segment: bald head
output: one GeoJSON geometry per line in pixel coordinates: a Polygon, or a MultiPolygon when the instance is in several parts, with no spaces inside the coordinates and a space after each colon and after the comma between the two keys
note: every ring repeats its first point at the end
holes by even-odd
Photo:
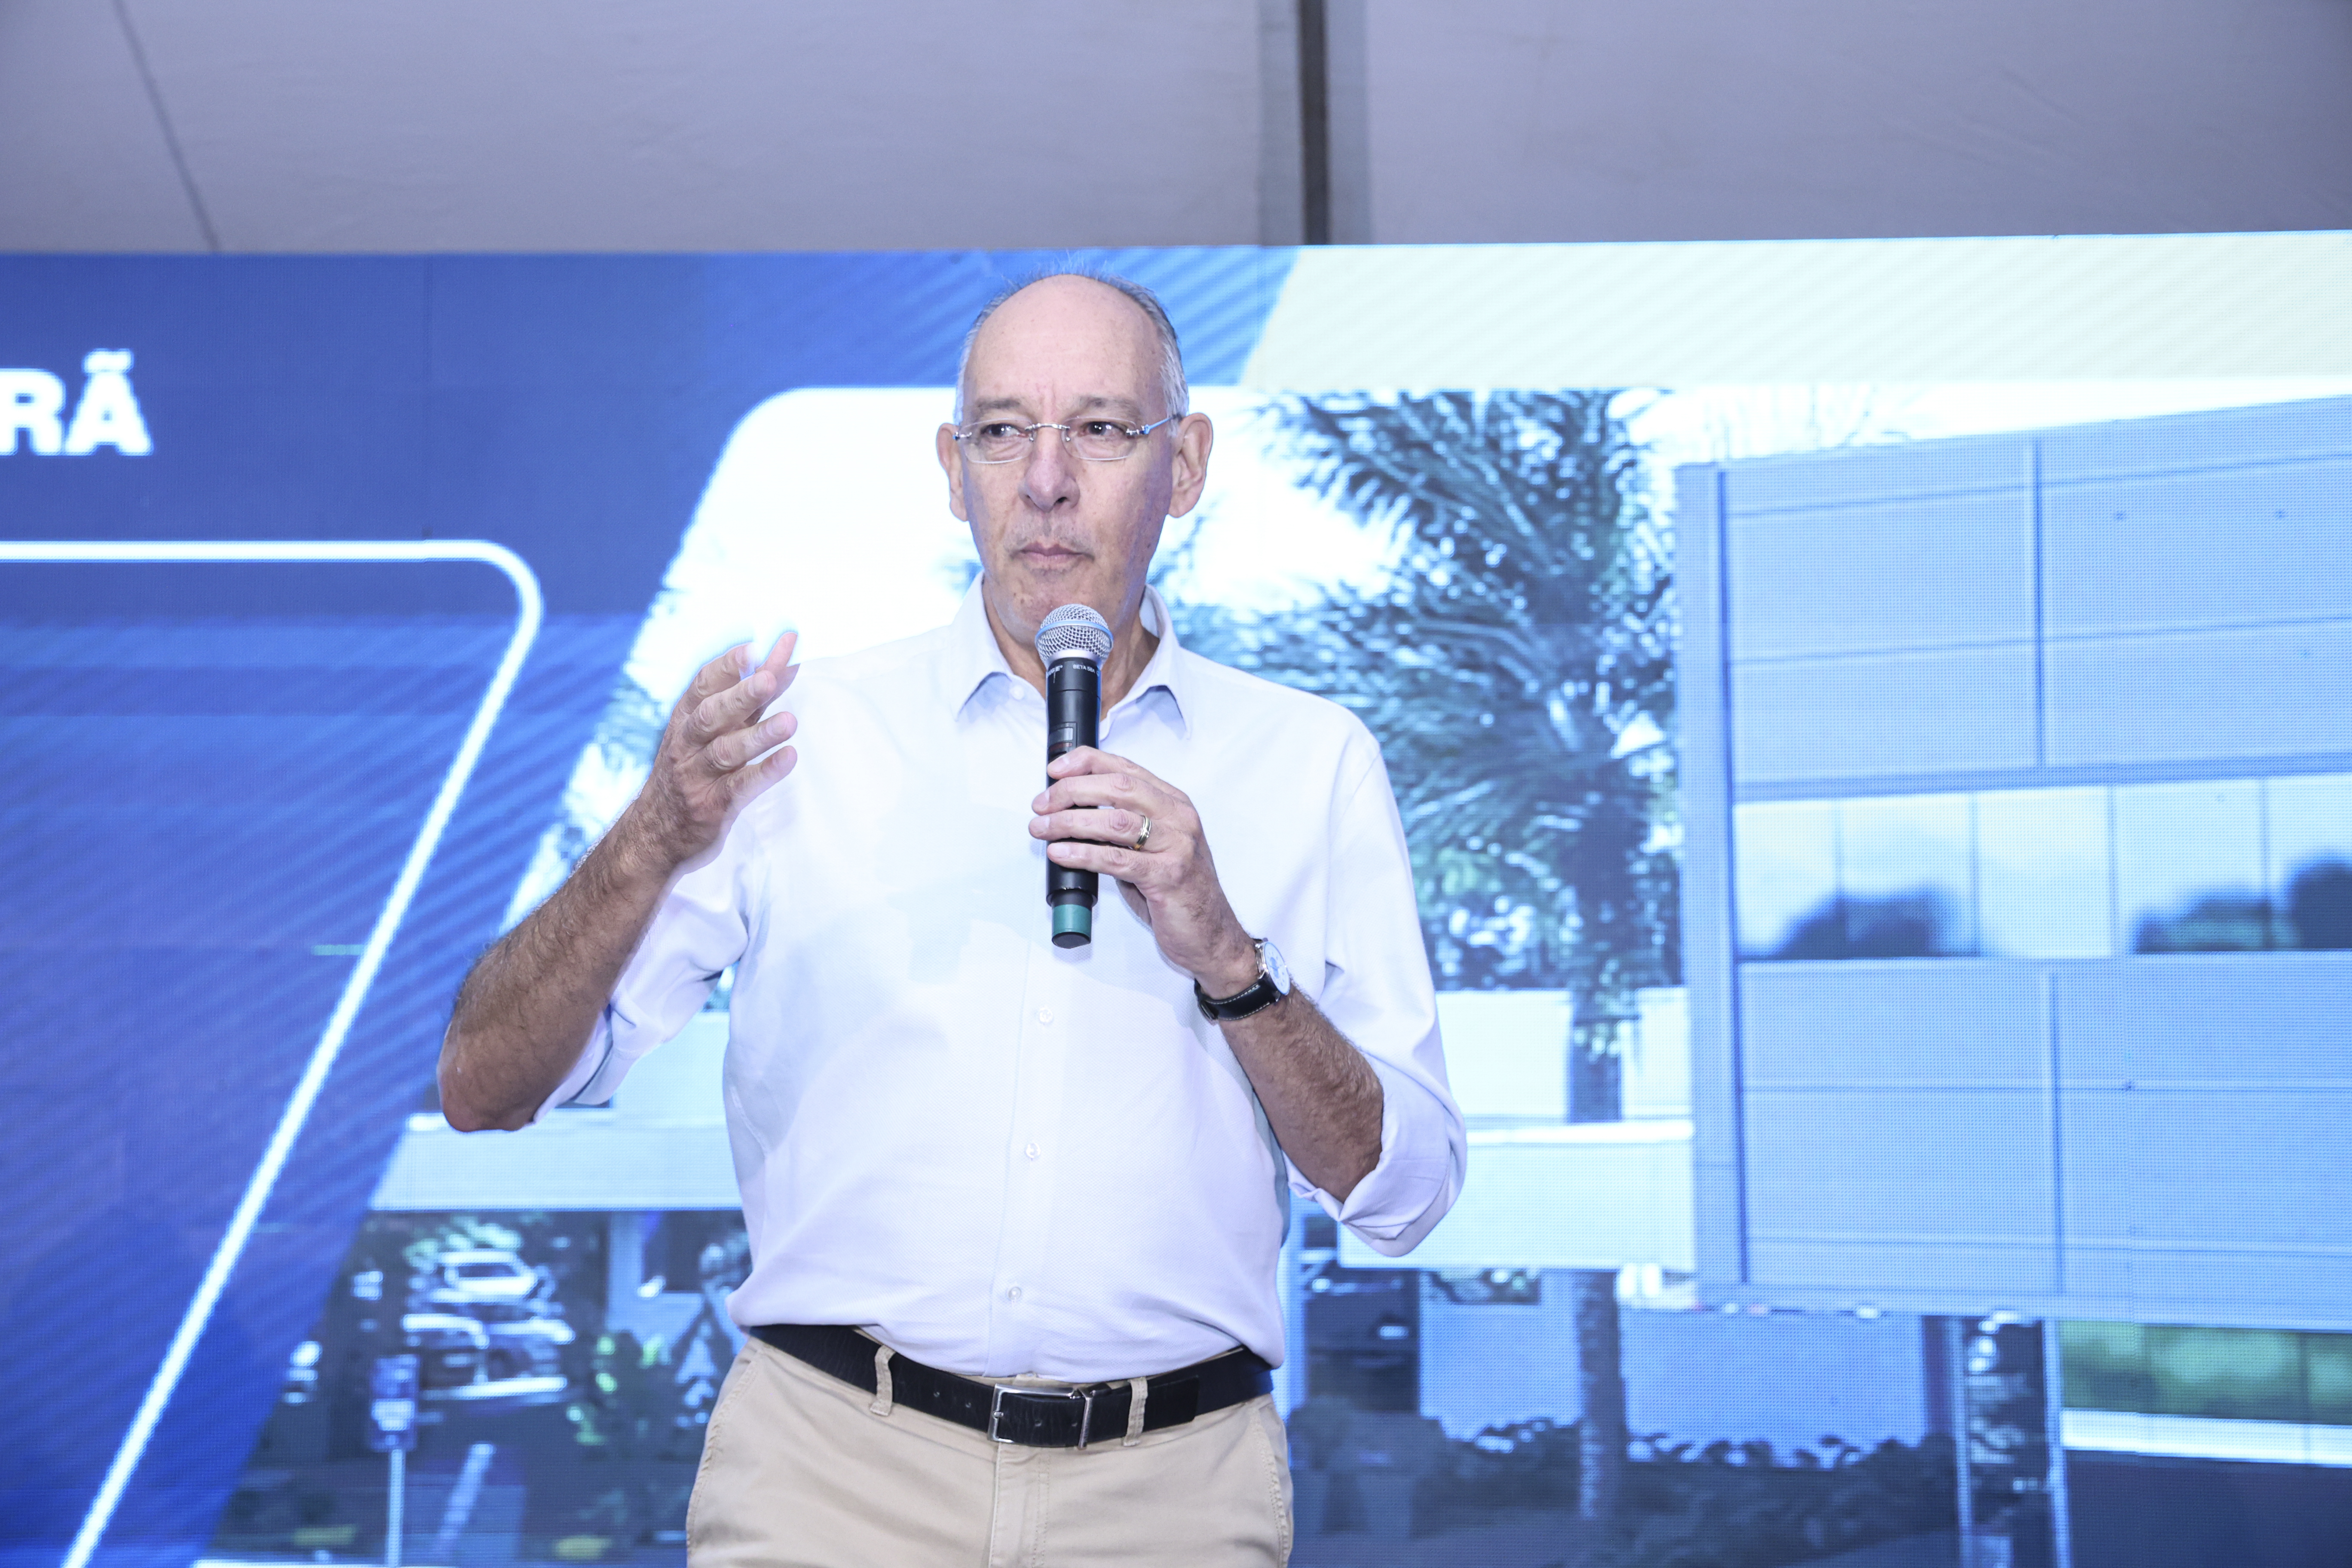
{"type": "MultiPolygon", "coordinates": [[[[1148,336],[1143,353],[1150,365],[1149,379],[1160,395],[1160,406],[1139,411],[1144,423],[1189,411],[1189,394],[1176,331],[1156,295],[1145,286],[1114,276],[1061,272],[1006,289],[983,306],[963,341],[957,375],[957,421],[966,420],[972,395],[972,360],[985,339],[1003,333],[1085,334],[1093,347],[1103,350],[1138,328],[1148,336]]],[[[1126,360],[1129,344],[1121,344],[1118,353],[1126,360]]]]}

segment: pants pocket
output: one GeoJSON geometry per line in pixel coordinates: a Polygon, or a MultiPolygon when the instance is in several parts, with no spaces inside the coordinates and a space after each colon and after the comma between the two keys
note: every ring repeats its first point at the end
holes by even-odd
{"type": "Polygon", "coordinates": [[[1293,1485],[1288,1463],[1286,1429],[1269,1397],[1257,1402],[1252,1411],[1252,1424],[1265,1447],[1269,1474],[1268,1489],[1277,1563],[1287,1564],[1293,1545],[1293,1485]]]}
{"type": "Polygon", "coordinates": [[[747,1341],[730,1370],[706,1426],[703,1446],[687,1513],[686,1527],[688,1555],[692,1559],[701,1540],[700,1518],[710,1475],[721,1449],[728,1418],[740,1399],[742,1388],[759,1373],[751,1342],[747,1341]]]}

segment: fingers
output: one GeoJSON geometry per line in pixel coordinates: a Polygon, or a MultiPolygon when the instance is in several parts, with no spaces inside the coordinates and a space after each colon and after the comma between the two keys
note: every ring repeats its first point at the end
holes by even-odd
{"type": "Polygon", "coordinates": [[[763,758],[740,770],[732,775],[729,782],[736,808],[740,808],[789,774],[796,765],[798,754],[794,747],[783,746],[763,758]]]}
{"type": "Polygon", "coordinates": [[[797,644],[797,631],[786,631],[779,637],[761,668],[776,674],[782,685],[789,685],[792,677],[797,670],[797,667],[792,665],[791,659],[797,644]]]}
{"type": "Polygon", "coordinates": [[[781,678],[762,667],[750,672],[732,686],[702,699],[689,714],[687,731],[689,740],[705,744],[717,736],[749,723],[781,689],[781,678]]]}
{"type": "MultiPolygon", "coordinates": [[[[1033,837],[1052,840],[1080,837],[1130,847],[1142,834],[1146,813],[1133,809],[1069,809],[1033,817],[1029,827],[1033,837]]],[[[1152,845],[1164,849],[1175,827],[1163,819],[1152,823],[1152,845]]]]}
{"type": "Polygon", "coordinates": [[[1058,782],[1033,799],[1032,810],[1042,814],[1083,808],[1121,807],[1140,812],[1153,810],[1156,805],[1164,816],[1168,804],[1157,799],[1144,789],[1140,781],[1118,774],[1095,774],[1058,782]]]}
{"type": "Polygon", "coordinates": [[[790,711],[761,715],[798,672],[791,661],[798,639],[787,633],[753,666],[749,645],[736,645],[701,667],[673,710],[649,776],[630,811],[651,847],[673,864],[682,863],[705,849],[745,805],[790,773],[797,764],[796,749],[783,743],[797,732],[798,718],[790,711]]]}
{"type": "Polygon", "coordinates": [[[1083,806],[1120,806],[1152,815],[1156,820],[1170,819],[1191,812],[1189,796],[1131,762],[1088,749],[1079,749],[1049,764],[1048,773],[1056,781],[1033,801],[1033,812],[1046,813],[1083,806]],[[1081,771],[1063,771],[1062,764],[1082,757],[1081,771]]]}
{"type": "Polygon", "coordinates": [[[689,687],[688,694],[696,702],[728,689],[758,669],[765,669],[783,679],[797,642],[797,631],[786,631],[778,637],[766,658],[754,666],[750,658],[751,643],[735,644],[700,668],[689,687]]]}
{"type": "Polygon", "coordinates": [[[1079,747],[1053,761],[1046,769],[1049,778],[1060,781],[1089,775],[1123,774],[1159,789],[1169,790],[1163,782],[1130,760],[1091,747],[1079,747]]]}
{"type": "Polygon", "coordinates": [[[790,712],[779,712],[749,729],[720,735],[704,748],[704,755],[715,771],[725,773],[740,769],[790,738],[797,730],[797,717],[790,712]]]}
{"type": "Polygon", "coordinates": [[[1066,839],[1047,844],[1048,858],[1057,865],[1097,872],[1139,887],[1154,883],[1174,875],[1181,858],[1155,851],[1139,851],[1121,846],[1066,839]]]}
{"type": "Polygon", "coordinates": [[[708,699],[725,690],[740,679],[748,645],[740,644],[730,647],[708,662],[698,669],[674,708],[674,714],[694,712],[708,699]]]}
{"type": "Polygon", "coordinates": [[[1200,975],[1249,940],[1224,893],[1198,815],[1186,795],[1127,760],[1088,748],[1055,760],[1055,781],[1034,804],[1031,830],[1052,864],[1108,876],[1171,964],[1200,975]],[[1151,829],[1146,847],[1134,847],[1148,815],[1151,829]]]}
{"type": "Polygon", "coordinates": [[[790,685],[799,668],[789,662],[797,642],[796,632],[782,635],[765,659],[746,671],[743,667],[749,656],[749,645],[738,645],[702,668],[682,704],[690,703],[684,730],[690,743],[702,745],[751,722],[762,709],[790,685]]]}

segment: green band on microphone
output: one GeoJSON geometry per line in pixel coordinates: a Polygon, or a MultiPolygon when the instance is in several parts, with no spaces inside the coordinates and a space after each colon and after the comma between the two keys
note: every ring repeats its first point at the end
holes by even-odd
{"type": "Polygon", "coordinates": [[[1053,941],[1055,945],[1066,948],[1086,945],[1091,941],[1091,910],[1087,905],[1074,902],[1053,906],[1053,941]]]}

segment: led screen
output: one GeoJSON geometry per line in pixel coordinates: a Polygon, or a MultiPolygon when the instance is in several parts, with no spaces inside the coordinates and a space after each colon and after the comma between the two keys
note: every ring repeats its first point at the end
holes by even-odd
{"type": "Polygon", "coordinates": [[[808,658],[855,652],[944,622],[979,569],[930,453],[971,315],[1003,282],[1069,264],[1133,275],[1166,297],[1216,442],[1202,504],[1170,526],[1152,575],[1186,647],[1348,704],[1380,737],[1403,813],[1471,1174],[1457,1209],[1412,1257],[1384,1259],[1311,1210],[1295,1214],[1280,1272],[1298,1562],[1621,1562],[1952,1563],[1960,1549],[2078,1563],[2330,1562],[2352,1538],[2352,1232],[2325,1195],[2342,1170],[2340,1029],[2352,1003],[2352,350],[2339,236],[2170,240],[623,259],[0,262],[0,637],[9,853],[0,894],[8,1094],[0,1549],[11,1563],[383,1563],[394,1481],[373,1432],[380,1360],[415,1356],[418,1439],[397,1484],[411,1563],[675,1563],[709,1410],[742,1336],[724,1308],[748,1261],[719,1089],[729,988],[604,1104],[563,1109],[524,1134],[459,1136],[438,1118],[431,1069],[452,992],[474,953],[545,898],[635,792],[669,702],[717,649],[796,627],[808,658]],[[2206,323],[2152,348],[2151,299],[2206,323]]]}

